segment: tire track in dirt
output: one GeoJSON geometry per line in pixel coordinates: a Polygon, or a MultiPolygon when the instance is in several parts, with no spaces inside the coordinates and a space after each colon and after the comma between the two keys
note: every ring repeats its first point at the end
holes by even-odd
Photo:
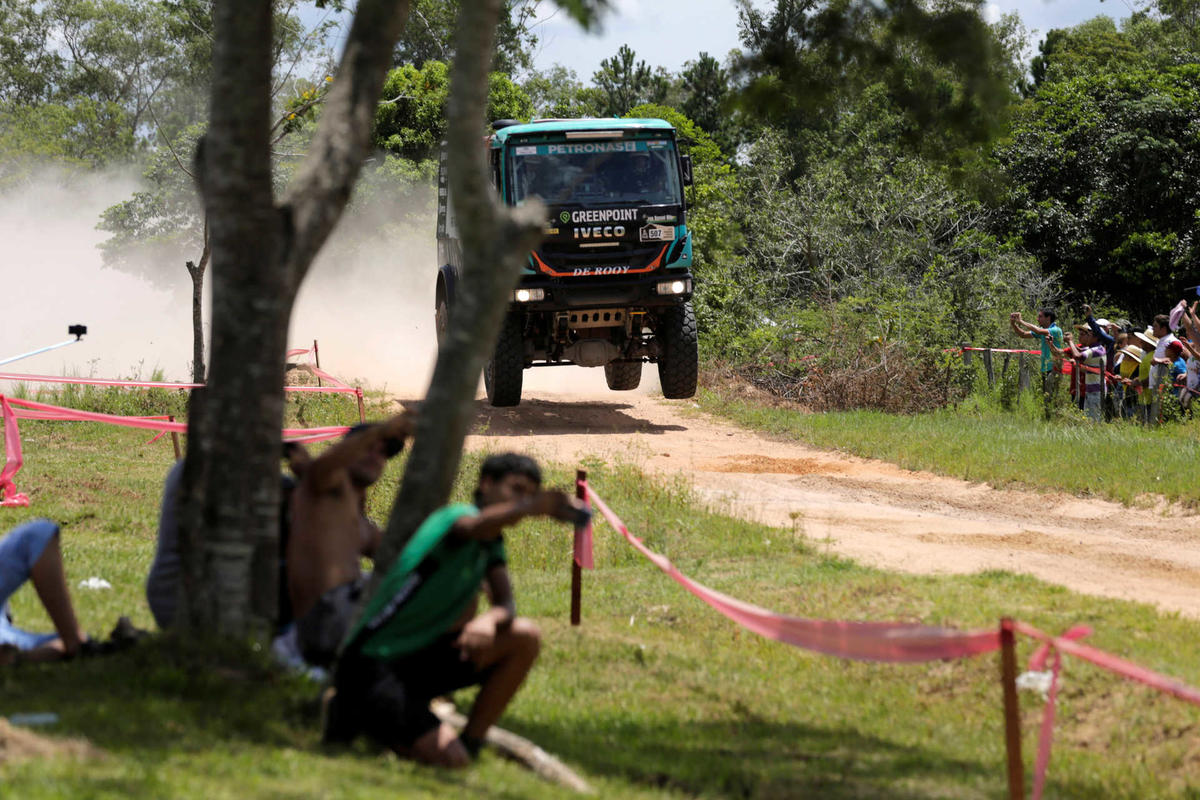
{"type": "Polygon", "coordinates": [[[518,408],[494,409],[481,402],[468,448],[496,450],[515,449],[568,465],[589,457],[629,463],[655,473],[683,473],[716,511],[792,530],[838,553],[873,566],[922,574],[965,573],[997,568],[1030,574],[1084,593],[1146,602],[1200,618],[1200,516],[1162,503],[1153,508],[1129,508],[1113,502],[1058,493],[996,488],[770,438],[698,412],[693,404],[627,394],[605,397],[531,392],[518,408]]]}

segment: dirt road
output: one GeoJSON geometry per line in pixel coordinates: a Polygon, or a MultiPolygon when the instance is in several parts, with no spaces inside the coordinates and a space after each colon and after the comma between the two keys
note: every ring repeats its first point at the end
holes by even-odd
{"type": "Polygon", "coordinates": [[[848,557],[884,568],[919,573],[966,573],[992,568],[1023,572],[1085,593],[1157,603],[1162,608],[1200,618],[1200,517],[1172,509],[1142,509],[1061,494],[998,489],[768,438],[698,412],[689,402],[669,402],[645,396],[590,393],[586,397],[533,391],[516,409],[492,409],[481,402],[477,430],[468,447],[519,448],[550,460],[568,463],[590,456],[633,463],[653,472],[682,472],[690,477],[699,493],[721,511],[776,526],[792,528],[848,557]]]}

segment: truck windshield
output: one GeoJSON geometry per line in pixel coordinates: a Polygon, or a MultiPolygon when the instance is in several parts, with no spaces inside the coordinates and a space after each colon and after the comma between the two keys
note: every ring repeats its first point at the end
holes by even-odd
{"type": "Polygon", "coordinates": [[[535,195],[550,205],[681,205],[682,201],[674,143],[669,140],[611,142],[576,142],[557,144],[517,145],[512,148],[510,176],[512,202],[516,204],[535,195]]]}

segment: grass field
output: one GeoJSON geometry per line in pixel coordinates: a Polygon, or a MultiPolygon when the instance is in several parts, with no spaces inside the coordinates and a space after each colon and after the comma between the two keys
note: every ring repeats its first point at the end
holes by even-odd
{"type": "Polygon", "coordinates": [[[753,429],[797,439],[819,446],[892,462],[908,469],[923,470],[998,486],[1019,485],[1103,497],[1130,504],[1155,494],[1191,507],[1200,504],[1200,481],[1196,481],[1196,466],[1200,461],[1200,422],[1170,422],[1152,430],[1129,422],[1092,424],[1079,414],[1063,413],[1048,421],[1043,418],[1039,402],[1029,393],[1014,411],[1003,410],[992,398],[972,396],[958,406],[924,414],[894,415],[870,410],[808,413],[751,402],[724,388],[701,389],[696,400],[701,409],[753,429]]]}
{"type": "MultiPolygon", "coordinates": [[[[570,533],[548,523],[527,523],[507,538],[519,609],[539,622],[545,639],[541,661],[502,723],[562,757],[593,784],[601,797],[836,798],[1006,798],[996,657],[908,666],[853,663],[810,654],[741,631],[663,576],[602,525],[597,528],[597,571],[585,574],[583,627],[567,626],[570,533]]],[[[26,665],[0,671],[0,714],[54,710],[62,722],[42,731],[52,737],[85,737],[106,755],[86,762],[60,759],[0,766],[0,797],[24,798],[558,797],[563,791],[488,753],[469,771],[446,775],[397,760],[361,744],[349,752],[326,752],[318,745],[314,684],[269,668],[263,655],[231,644],[203,649],[158,638],[115,656],[56,665],[26,665]]],[[[888,574],[828,556],[794,533],[733,520],[708,512],[682,481],[662,483],[625,466],[590,464],[593,483],[636,533],[693,577],[734,596],[790,614],[829,618],[906,620],[968,628],[990,626],[1007,613],[1054,632],[1081,621],[1097,628],[1092,643],[1200,685],[1200,624],[1129,603],[1095,599],[999,571],[964,577],[928,578],[888,574]]],[[[141,586],[152,556],[159,490],[170,461],[169,438],[148,445],[149,434],[82,423],[24,422],[25,463],[17,484],[32,497],[32,508],[0,510],[3,529],[37,514],[64,522],[64,550],[72,586],[92,575],[110,580],[113,590],[73,590],[85,627],[104,634],[121,613],[150,628],[141,586]]],[[[1058,798],[1200,798],[1200,711],[1068,659],[1048,796],[1058,798]]],[[[49,626],[27,587],[12,602],[17,621],[34,630],[49,626]]],[[[404,466],[395,462],[371,498],[371,512],[382,517],[404,466]]],[[[1027,763],[1033,746],[1041,698],[1023,694],[1027,763]]],[[[333,399],[305,407],[306,422],[315,425],[348,414],[333,399]]],[[[571,473],[553,466],[550,480],[567,485],[571,473]]]]}

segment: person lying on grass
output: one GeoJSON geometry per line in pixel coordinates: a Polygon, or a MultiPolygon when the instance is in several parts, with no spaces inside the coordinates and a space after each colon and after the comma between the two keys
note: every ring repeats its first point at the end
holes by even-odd
{"type": "Polygon", "coordinates": [[[35,519],[19,525],[0,539],[0,664],[10,664],[19,661],[46,661],[72,657],[79,654],[87,637],[79,626],[67,587],[60,546],[60,530],[58,524],[46,519],[35,519]],[[55,628],[56,633],[31,633],[13,625],[8,608],[8,600],[27,580],[31,581],[40,600],[55,628]]]}
{"type": "Polygon", "coordinates": [[[365,514],[366,490],[382,476],[387,460],[401,452],[414,427],[414,417],[406,412],[379,423],[354,426],[341,441],[310,461],[302,450],[292,453],[290,461],[299,479],[291,499],[291,532],[286,552],[287,581],[299,649],[306,663],[322,667],[330,666],[355,614],[366,580],[359,565],[362,557],[372,558],[381,539],[381,531],[365,514]]]}
{"type": "Polygon", "coordinates": [[[589,516],[579,501],[560,491],[542,490],[540,468],[530,457],[514,454],[492,455],[483,462],[473,504],[450,505],[436,511],[422,524],[391,567],[360,618],[335,669],[334,690],[327,703],[323,735],[326,743],[347,743],[363,732],[400,755],[441,767],[465,767],[477,753],[489,728],[497,721],[531,669],[540,649],[540,633],[532,621],[516,616],[502,535],[503,531],[528,516],[544,516],[579,524],[589,516]],[[429,711],[430,699],[473,684],[481,686],[461,737],[429,711]],[[492,607],[476,616],[481,581],[485,581],[492,607]]]}

